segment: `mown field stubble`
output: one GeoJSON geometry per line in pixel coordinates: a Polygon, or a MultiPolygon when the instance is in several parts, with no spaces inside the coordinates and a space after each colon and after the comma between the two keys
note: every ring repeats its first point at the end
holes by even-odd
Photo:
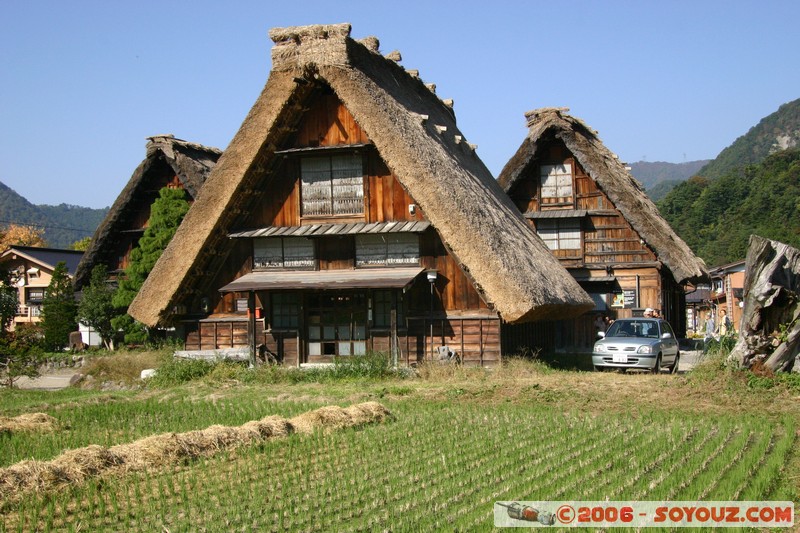
{"type": "Polygon", "coordinates": [[[56,419],[55,429],[7,431],[0,435],[0,530],[159,531],[352,531],[491,530],[494,500],[799,500],[800,470],[797,448],[799,390],[785,383],[771,384],[715,367],[680,376],[624,375],[550,370],[540,365],[513,362],[501,370],[426,368],[414,379],[357,379],[293,384],[274,380],[236,380],[236,372],[168,388],[113,393],[69,390],[48,394],[22,391],[0,392],[0,416],[42,412],[56,419]],[[290,418],[328,404],[345,406],[370,401],[380,402],[394,417],[358,427],[264,438],[243,446],[210,450],[208,454],[182,456],[139,470],[115,470],[88,476],[82,481],[43,486],[12,498],[4,472],[23,459],[50,461],[64,452],[92,445],[110,448],[166,432],[190,432],[214,425],[237,426],[272,415],[290,418]]]}

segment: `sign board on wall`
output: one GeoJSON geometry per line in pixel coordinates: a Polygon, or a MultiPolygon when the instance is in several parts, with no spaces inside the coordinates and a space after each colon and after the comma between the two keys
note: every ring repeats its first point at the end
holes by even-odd
{"type": "Polygon", "coordinates": [[[637,306],[636,289],[623,289],[622,293],[615,293],[612,303],[612,307],[619,308],[633,308],[637,306]]]}

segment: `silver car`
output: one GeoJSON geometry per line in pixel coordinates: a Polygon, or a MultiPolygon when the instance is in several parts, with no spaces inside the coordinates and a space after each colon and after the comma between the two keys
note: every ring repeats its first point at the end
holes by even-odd
{"type": "Polygon", "coordinates": [[[592,356],[593,365],[596,370],[613,369],[637,369],[659,373],[664,366],[673,374],[677,371],[680,356],[678,342],[669,323],[662,319],[648,318],[626,318],[616,320],[605,334],[599,333],[602,338],[595,343],[592,356]]]}

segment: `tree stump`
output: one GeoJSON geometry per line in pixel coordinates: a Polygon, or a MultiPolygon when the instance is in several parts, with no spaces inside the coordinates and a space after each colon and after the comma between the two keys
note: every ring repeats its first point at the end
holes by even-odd
{"type": "Polygon", "coordinates": [[[82,340],[82,336],[80,331],[75,331],[69,333],[69,344],[71,352],[79,352],[83,351],[86,347],[82,340]]]}
{"type": "Polygon", "coordinates": [[[751,235],[746,260],[746,270],[744,286],[744,304],[741,328],[738,340],[728,359],[745,368],[759,367],[769,371],[791,371],[800,372],[800,277],[800,251],[785,244],[751,235]]]}

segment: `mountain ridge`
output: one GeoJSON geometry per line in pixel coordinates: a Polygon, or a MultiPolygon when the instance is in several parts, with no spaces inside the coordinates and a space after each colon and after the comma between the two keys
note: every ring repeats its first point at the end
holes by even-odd
{"type": "Polygon", "coordinates": [[[38,205],[32,203],[4,183],[0,181],[0,226],[5,227],[12,224],[38,227],[44,229],[44,238],[49,247],[66,249],[73,243],[86,237],[91,237],[108,212],[109,207],[98,209],[79,206],[64,203],[57,205],[42,204],[38,205]]]}

